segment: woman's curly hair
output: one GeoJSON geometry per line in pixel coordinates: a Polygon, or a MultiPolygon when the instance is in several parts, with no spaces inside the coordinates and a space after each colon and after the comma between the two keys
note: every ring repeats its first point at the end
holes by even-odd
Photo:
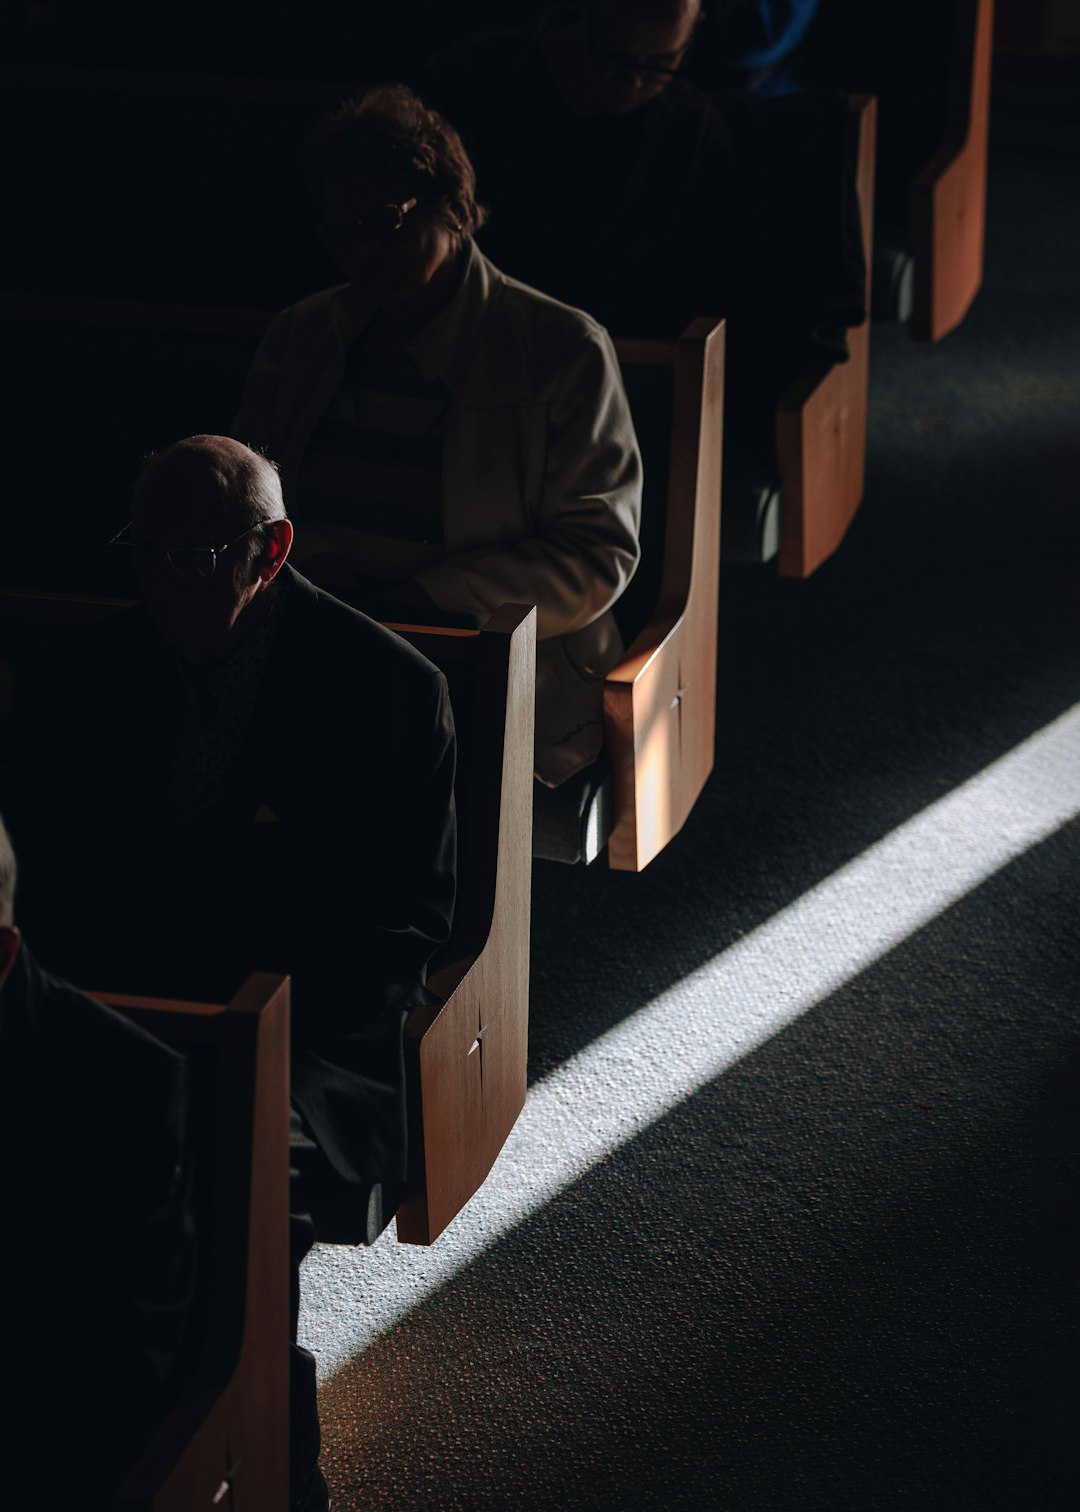
{"type": "Polygon", "coordinates": [[[461,240],[474,234],[484,223],[488,213],[476,200],[475,173],[458,133],[441,115],[425,106],[413,92],[402,84],[384,84],[371,88],[341,104],[318,124],[305,145],[304,160],[310,185],[317,192],[328,178],[360,170],[381,176],[402,177],[421,203],[437,205],[449,229],[461,240]]]}

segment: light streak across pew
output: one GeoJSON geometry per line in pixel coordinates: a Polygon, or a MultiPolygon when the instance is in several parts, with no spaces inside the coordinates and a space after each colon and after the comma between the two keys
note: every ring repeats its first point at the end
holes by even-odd
{"type": "Polygon", "coordinates": [[[321,1379],[331,1376],[477,1258],[587,1172],[806,1012],[823,1001],[1008,864],[1080,814],[1080,708],[1079,704],[968,781],[896,829],[750,933],[598,1038],[532,1087],[520,1119],[482,1190],[430,1250],[400,1246],[390,1230],[367,1252],[319,1245],[307,1264],[300,1339],[318,1355],[321,1379]]]}

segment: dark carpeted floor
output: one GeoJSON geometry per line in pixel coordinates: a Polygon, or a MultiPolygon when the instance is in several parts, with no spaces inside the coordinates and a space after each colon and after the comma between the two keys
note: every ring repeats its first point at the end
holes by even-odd
{"type": "MultiPolygon", "coordinates": [[[[468,1214],[472,1261],[399,1308],[400,1319],[359,1353],[334,1346],[355,1308],[349,1281],[396,1252],[317,1251],[307,1283],[308,1337],[324,1353],[325,1464],[338,1507],[716,1508],[739,1512],[1047,1512],[1080,1506],[1080,1222],[1080,1018],[1077,1013],[1080,821],[1070,822],[1018,856],[741,1059],[573,1179],[522,1221],[501,1229],[480,1195],[468,1214]]],[[[1080,111],[1063,99],[1013,90],[995,98],[986,284],[964,326],[934,349],[917,347],[895,329],[874,328],[867,500],[841,552],[808,584],[781,583],[766,570],[725,571],[722,593],[719,725],[715,774],[683,836],[641,877],[536,864],[530,1076],[537,1082],[883,838],[1074,706],[1080,677],[1080,274],[1080,111]]],[[[597,1080],[580,1124],[635,1091],[597,1080]]],[[[717,1025],[752,1005],[717,1000],[717,1025]]],[[[537,1164],[565,1152],[536,1147],[537,1164]]]]}

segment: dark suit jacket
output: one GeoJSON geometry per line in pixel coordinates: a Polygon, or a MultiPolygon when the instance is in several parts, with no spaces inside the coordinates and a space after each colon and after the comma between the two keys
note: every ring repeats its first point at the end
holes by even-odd
{"type": "Polygon", "coordinates": [[[0,1503],[11,1509],[97,1508],[136,1455],[178,1355],[193,1282],[194,1254],[186,1149],[188,1069],[185,1059],[122,1016],[41,970],[24,945],[0,994],[0,1199],[4,1219],[0,1253],[5,1321],[0,1371],[3,1398],[0,1503]]]}
{"type": "Polygon", "coordinates": [[[168,798],[179,687],[176,665],[141,608],[122,614],[22,678],[17,686],[12,800],[4,808],[21,865],[20,914],[66,976],[103,989],[226,999],[252,969],[292,974],[293,1098],[339,1175],[354,1183],[402,1179],[406,1160],[402,1022],[430,955],[448,937],[454,893],[454,735],[445,682],[436,668],[400,638],[285,568],[285,597],[249,724],[209,810],[177,823],[168,798]]]}

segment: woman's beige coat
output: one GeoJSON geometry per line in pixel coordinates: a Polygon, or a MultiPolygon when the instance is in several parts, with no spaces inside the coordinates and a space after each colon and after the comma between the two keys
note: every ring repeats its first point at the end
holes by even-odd
{"type": "MultiPolygon", "coordinates": [[[[555,786],[598,755],[602,739],[602,679],[623,649],[611,609],[637,567],[641,485],[640,458],[615,353],[606,331],[591,318],[503,275],[469,242],[461,282],[450,303],[407,349],[424,379],[444,381],[452,399],[443,427],[444,559],[415,578],[438,607],[483,621],[504,602],[534,603],[538,613],[536,773],[555,786]]],[[[347,346],[371,321],[376,307],[353,285],[317,293],[286,310],[272,323],[254,359],[233,434],[265,450],[281,469],[287,506],[294,494],[303,453],[343,377],[347,346]]]]}

